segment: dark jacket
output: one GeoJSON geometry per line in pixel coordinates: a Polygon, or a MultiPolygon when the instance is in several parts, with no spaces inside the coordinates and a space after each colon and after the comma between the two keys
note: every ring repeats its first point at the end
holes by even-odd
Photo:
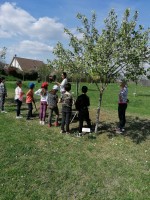
{"type": "Polygon", "coordinates": [[[88,106],[90,106],[90,102],[89,98],[86,94],[82,94],[79,96],[78,97],[75,103],[76,111],[77,109],[80,113],[81,110],[81,112],[87,110],[88,110],[88,106]]]}

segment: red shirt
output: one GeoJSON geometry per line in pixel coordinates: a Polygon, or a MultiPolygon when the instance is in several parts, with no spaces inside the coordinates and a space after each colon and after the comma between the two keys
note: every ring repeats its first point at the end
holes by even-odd
{"type": "Polygon", "coordinates": [[[33,94],[34,94],[32,89],[30,89],[26,94],[26,103],[32,103],[33,101],[33,94]]]}

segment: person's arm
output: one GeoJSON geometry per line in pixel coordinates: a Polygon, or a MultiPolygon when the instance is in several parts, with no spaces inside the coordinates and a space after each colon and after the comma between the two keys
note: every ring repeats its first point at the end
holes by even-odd
{"type": "Polygon", "coordinates": [[[56,82],[55,83],[56,85],[60,86],[61,84],[62,83],[56,82]]]}
{"type": "Polygon", "coordinates": [[[39,95],[40,97],[42,89],[39,89],[33,93],[36,95],[39,95]]]}

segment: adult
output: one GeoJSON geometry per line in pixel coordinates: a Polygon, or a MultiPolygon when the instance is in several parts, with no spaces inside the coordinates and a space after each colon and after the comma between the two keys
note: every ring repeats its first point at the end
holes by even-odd
{"type": "Polygon", "coordinates": [[[127,100],[128,90],[127,85],[125,80],[121,80],[120,82],[119,80],[120,85],[120,89],[118,103],[118,110],[119,124],[118,129],[116,131],[117,133],[121,133],[125,131],[124,126],[125,128],[126,120],[126,115],[125,117],[127,107],[128,99],[127,100]]]}
{"type": "Polygon", "coordinates": [[[64,72],[62,74],[62,82],[61,83],[57,82],[54,83],[58,85],[60,89],[60,93],[63,94],[65,91],[65,86],[68,82],[67,78],[67,74],[68,73],[64,72]]]}

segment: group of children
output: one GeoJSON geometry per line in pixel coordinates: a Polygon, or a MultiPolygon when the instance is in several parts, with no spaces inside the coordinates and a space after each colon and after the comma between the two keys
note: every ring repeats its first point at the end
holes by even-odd
{"type": "MultiPolygon", "coordinates": [[[[39,116],[40,120],[39,124],[43,125],[45,124],[46,114],[47,109],[48,111],[48,127],[52,127],[52,121],[53,113],[55,113],[55,119],[54,126],[59,126],[59,112],[58,103],[59,101],[62,105],[62,110],[61,108],[62,115],[61,126],[60,124],[61,129],[61,133],[65,133],[69,134],[70,132],[70,127],[69,127],[71,119],[72,113],[73,98],[71,93],[70,92],[71,88],[71,84],[67,82],[64,86],[64,90],[61,94],[60,98],[59,99],[57,93],[59,89],[59,85],[54,85],[50,91],[48,91],[48,84],[47,82],[43,82],[41,86],[41,88],[34,92],[35,83],[30,83],[28,92],[26,94],[26,103],[28,107],[27,120],[31,120],[33,116],[32,112],[33,108],[33,104],[35,104],[34,95],[34,94],[40,96],[40,112],[39,116]]],[[[92,129],[91,128],[91,123],[90,121],[88,107],[90,106],[90,102],[89,98],[86,94],[88,90],[87,86],[83,86],[82,89],[82,93],[79,97],[78,95],[76,102],[75,100],[75,106],[78,112],[79,122],[79,132],[78,136],[82,136],[82,131],[83,123],[84,119],[87,122],[88,128],[92,129]]],[[[22,118],[20,112],[23,99],[23,95],[25,95],[25,94],[22,90],[22,83],[21,81],[17,81],[17,86],[15,90],[15,101],[17,106],[16,113],[16,117],[17,119],[22,118]]]]}
{"type": "MultiPolygon", "coordinates": [[[[59,126],[59,113],[58,102],[62,103],[62,114],[61,129],[61,133],[70,133],[70,129],[69,127],[71,119],[72,111],[73,98],[70,92],[71,88],[71,84],[67,82],[66,73],[62,73],[63,82],[60,84],[56,81],[52,89],[48,91],[48,82],[43,82],[40,89],[34,92],[35,83],[29,83],[29,89],[26,95],[26,103],[28,107],[27,120],[31,120],[33,116],[32,112],[33,108],[33,103],[36,107],[34,99],[34,95],[40,95],[40,113],[39,117],[41,126],[45,124],[46,112],[48,108],[48,126],[51,127],[52,125],[52,121],[53,113],[55,113],[55,119],[54,126],[59,126]],[[59,89],[61,94],[59,100],[57,93],[59,89]]],[[[89,113],[88,108],[90,106],[90,102],[89,98],[86,93],[87,93],[88,89],[85,85],[82,88],[82,95],[78,96],[75,102],[75,107],[78,112],[79,126],[79,132],[78,136],[82,136],[83,121],[85,120],[91,132],[91,121],[89,117],[89,113]]],[[[121,81],[120,84],[121,90],[120,88],[119,96],[118,109],[119,125],[115,132],[121,133],[125,131],[126,116],[125,115],[128,101],[127,97],[128,91],[127,86],[125,81],[121,81]]],[[[22,90],[22,81],[16,81],[17,86],[15,90],[16,113],[16,119],[23,118],[20,112],[23,100],[23,97],[25,94],[22,90]]],[[[5,78],[0,76],[0,107],[1,113],[7,113],[4,108],[5,98],[7,95],[7,90],[5,84],[5,78]]]]}

